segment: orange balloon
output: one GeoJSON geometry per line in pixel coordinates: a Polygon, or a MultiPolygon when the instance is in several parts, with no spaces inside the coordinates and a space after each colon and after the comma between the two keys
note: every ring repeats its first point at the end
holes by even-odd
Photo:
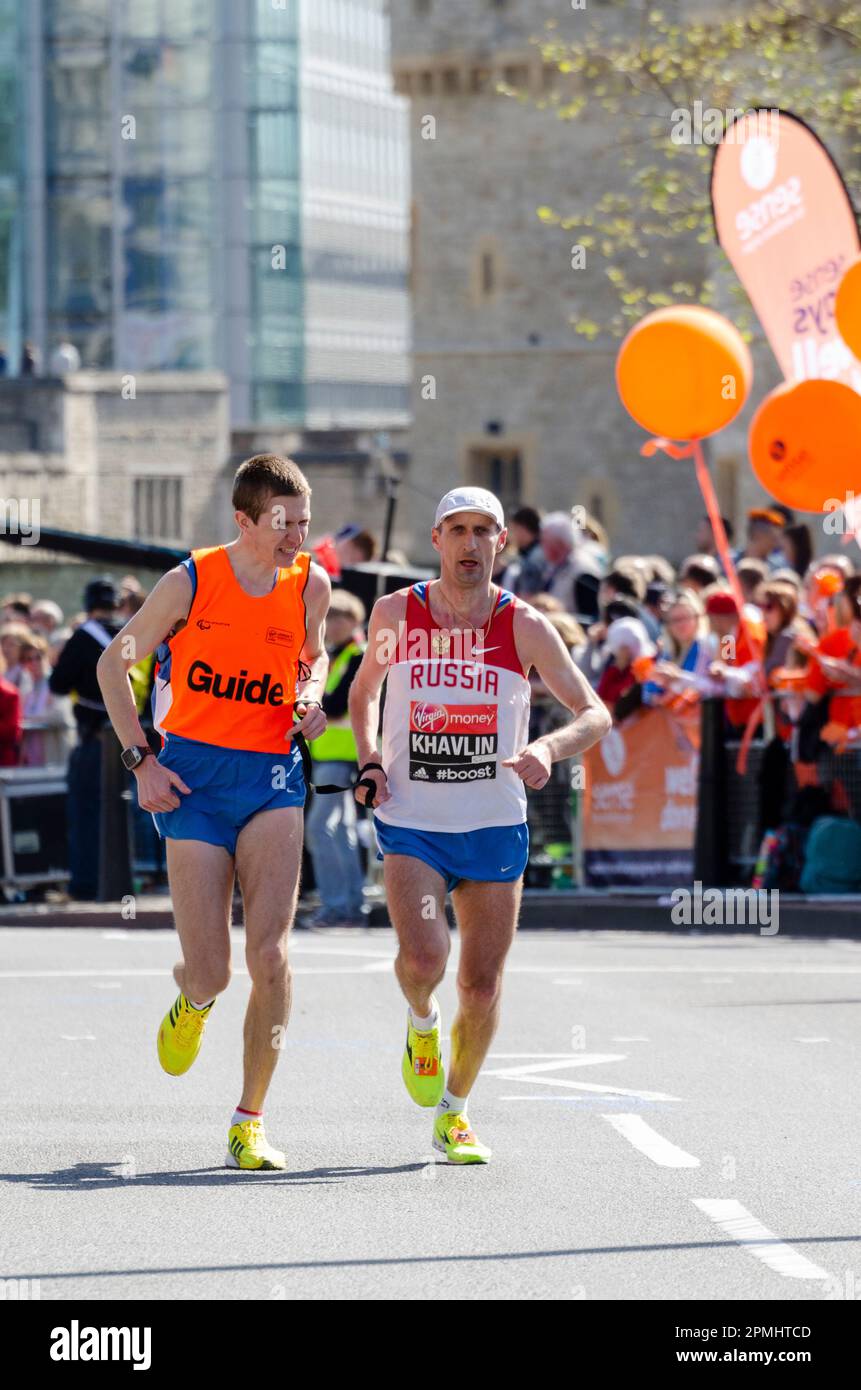
{"type": "Polygon", "coordinates": [[[790,383],[785,382],[764,398],[752,420],[749,433],[749,451],[752,467],[760,483],[774,498],[790,507],[813,512],[825,512],[827,501],[861,490],[861,395],[843,383],[819,378],[790,383]]]}
{"type": "Polygon", "coordinates": [[[729,424],[745,404],[752,382],[753,370],[750,352],[736,328],[715,311],[696,305],[679,305],[655,310],[638,322],[622,343],[616,363],[616,383],[622,403],[635,420],[651,434],[681,441],[707,437],[729,424]]]}
{"type": "Polygon", "coordinates": [[[855,357],[861,360],[861,256],[848,267],[841,280],[836,293],[835,304],[835,315],[838,329],[842,338],[855,357]]]}
{"type": "Polygon", "coordinates": [[[632,669],[635,679],[639,683],[643,683],[649,680],[655,664],[655,658],[652,656],[637,656],[632,663],[632,669]]]}

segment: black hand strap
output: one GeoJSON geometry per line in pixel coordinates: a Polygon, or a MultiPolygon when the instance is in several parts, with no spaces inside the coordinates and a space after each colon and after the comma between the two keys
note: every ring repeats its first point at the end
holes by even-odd
{"type": "Polygon", "coordinates": [[[298,732],[293,737],[299,748],[302,759],[304,775],[307,788],[318,794],[336,794],[353,791],[359,787],[365,788],[364,806],[369,807],[376,792],[376,786],[372,779],[363,777],[362,774],[371,769],[385,770],[381,763],[374,761],[368,762],[358,769],[356,781],[347,785],[325,784],[314,784],[312,776],[312,759],[304,735],[298,732]]]}
{"type": "Polygon", "coordinates": [[[374,761],[366,762],[358,771],[355,788],[363,787],[366,791],[361,803],[366,807],[371,807],[375,795],[377,790],[376,785],[372,779],[363,776],[364,772],[374,769],[385,771],[381,763],[374,761]]]}

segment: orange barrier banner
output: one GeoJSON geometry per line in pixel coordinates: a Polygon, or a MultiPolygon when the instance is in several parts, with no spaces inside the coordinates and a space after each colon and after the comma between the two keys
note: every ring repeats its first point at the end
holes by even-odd
{"type": "Polygon", "coordinates": [[[678,886],[692,881],[694,839],[696,830],[699,726],[698,719],[680,720],[662,708],[650,708],[631,715],[584,755],[585,777],[583,839],[585,882],[595,886],[678,886]]]}
{"type": "Polygon", "coordinates": [[[841,338],[835,320],[835,295],[843,274],[861,250],[861,244],[852,205],[838,169],[825,146],[801,120],[787,112],[762,110],[746,113],[730,125],[714,156],[711,184],[712,206],[717,238],[749,296],[787,381],[824,377],[841,381],[861,393],[861,366],[841,338]]]}

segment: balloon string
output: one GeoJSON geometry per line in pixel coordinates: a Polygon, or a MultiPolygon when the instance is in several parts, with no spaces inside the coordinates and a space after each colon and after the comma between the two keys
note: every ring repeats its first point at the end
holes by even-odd
{"type": "Polygon", "coordinates": [[[697,477],[721,561],[734,599],[738,608],[740,624],[746,634],[752,654],[757,660],[762,661],[762,645],[745,614],[745,600],[731,554],[711,476],[703,455],[700,440],[694,439],[682,445],[677,444],[667,438],[657,437],[644,442],[640,452],[645,456],[650,457],[659,450],[676,459],[694,456],[697,477]]]}
{"type": "Polygon", "coordinates": [[[758,636],[752,629],[745,615],[745,599],[730,551],[727,537],[710,473],[704,458],[699,440],[692,440],[692,446],[697,476],[720,557],[734,599],[738,608],[741,626],[745,632],[752,653],[759,661],[762,657],[761,645],[758,636]]]}
{"type": "MultiPolygon", "coordinates": [[[[641,453],[650,458],[658,449],[676,460],[693,456],[697,477],[720,558],[734,599],[738,609],[740,625],[746,636],[752,656],[759,663],[763,684],[765,686],[764,652],[762,643],[746,615],[744,597],[731,552],[710,473],[703,454],[700,439],[695,439],[680,446],[667,438],[652,438],[642,446],[641,453]]],[[[761,699],[747,721],[737,759],[737,771],[743,775],[746,769],[748,753],[754,733],[767,709],[765,701],[761,699]]]]}

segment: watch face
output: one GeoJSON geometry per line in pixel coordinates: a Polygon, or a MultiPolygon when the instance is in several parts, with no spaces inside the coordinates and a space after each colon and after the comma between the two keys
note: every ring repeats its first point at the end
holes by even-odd
{"type": "Polygon", "coordinates": [[[134,747],[123,750],[121,757],[124,765],[128,770],[133,770],[143,759],[140,751],[137,747],[134,747]]]}

